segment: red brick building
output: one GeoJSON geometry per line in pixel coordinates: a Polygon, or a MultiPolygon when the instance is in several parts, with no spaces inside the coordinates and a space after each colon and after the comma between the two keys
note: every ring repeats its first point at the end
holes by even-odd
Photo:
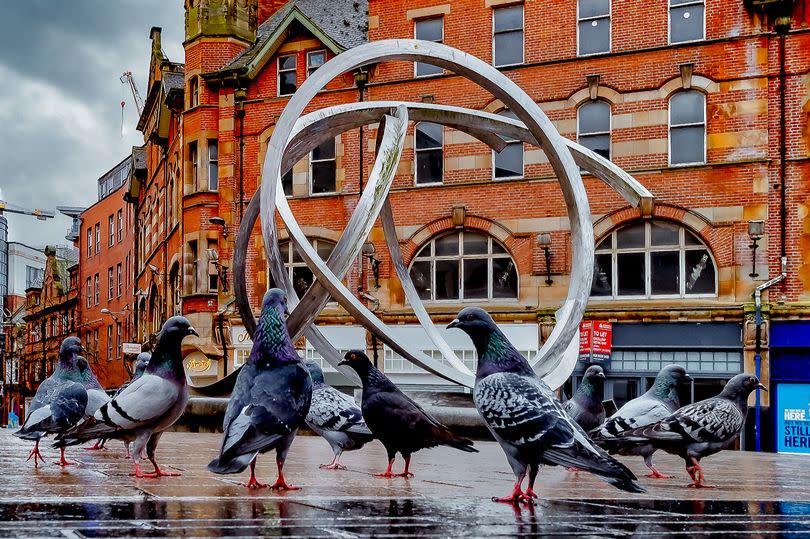
{"type": "MultiPolygon", "coordinates": [[[[200,362],[207,377],[224,374],[240,363],[250,344],[233,309],[229,268],[242,211],[259,185],[266,144],[290,94],[325,60],[365,41],[413,37],[444,42],[496,65],[538,103],[562,134],[610,157],[656,194],[654,208],[634,209],[592,177],[585,175],[597,243],[594,285],[587,318],[612,322],[614,347],[605,394],[620,403],[642,392],[662,364],[681,361],[697,380],[683,399],[705,398],[736,372],[754,372],[753,289],[779,274],[786,259],[786,278],[766,291],[762,378],[768,383],[768,324],[809,319],[810,269],[808,262],[808,71],[810,67],[810,15],[806,1],[761,3],[690,0],[608,2],[463,0],[405,2],[400,0],[332,1],[328,10],[314,0],[279,2],[186,0],[185,68],[167,61],[153,44],[149,102],[141,120],[149,154],[145,180],[136,183],[139,222],[151,227],[153,249],[139,256],[140,290],[155,290],[155,305],[178,307],[205,333],[196,347],[201,355],[224,355],[221,325],[231,327],[227,365],[200,362]],[[158,267],[164,287],[146,271],[149,262],[158,267]]],[[[537,349],[553,325],[553,314],[566,293],[570,269],[569,228],[562,195],[542,150],[514,143],[497,156],[484,144],[453,129],[413,124],[390,198],[413,279],[438,325],[452,318],[464,304],[483,304],[527,355],[537,349]]],[[[283,182],[294,214],[324,256],[336,242],[359,196],[361,171],[370,171],[376,133],[374,126],[345,133],[297,164],[283,182]]],[[[314,99],[309,109],[356,101],[408,100],[454,105],[505,114],[504,105],[462,77],[428,66],[394,62],[372,66],[362,96],[351,73],[337,79],[314,99]]],[[[380,264],[376,276],[366,259],[347,276],[348,288],[374,295],[378,314],[404,339],[423,340],[426,353],[435,352],[417,327],[389,261],[380,228],[370,234],[380,264]]],[[[355,347],[367,341],[366,333],[340,307],[330,304],[318,321],[337,349],[355,347]]],[[[442,384],[380,346],[380,364],[401,383],[423,386],[442,384]]],[[[269,280],[258,228],[249,252],[248,285],[256,305],[269,280]]],[[[313,278],[285,244],[292,279],[303,290],[313,278]]],[[[447,335],[464,360],[473,365],[472,346],[461,335],[447,335]]]]}
{"type": "Polygon", "coordinates": [[[78,334],[88,351],[88,358],[95,373],[103,387],[113,389],[124,383],[129,377],[122,344],[130,341],[133,334],[133,251],[135,228],[132,206],[124,201],[125,184],[132,167],[132,158],[128,156],[98,179],[98,201],[78,215],[79,226],[74,242],[79,251],[79,305],[80,319],[77,325],[78,334]]]}

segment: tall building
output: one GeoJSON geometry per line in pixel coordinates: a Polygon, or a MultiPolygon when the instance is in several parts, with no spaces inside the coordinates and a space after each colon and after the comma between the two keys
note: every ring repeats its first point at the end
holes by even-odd
{"type": "MultiPolygon", "coordinates": [[[[243,362],[251,343],[233,306],[232,259],[235,239],[245,207],[258,188],[267,142],[290,96],[324,61],[366,41],[412,37],[446,43],[488,61],[527,91],[562,134],[613,160],[655,193],[655,204],[633,209],[591,175],[584,176],[593,216],[596,250],[594,281],[586,319],[613,325],[606,397],[620,404],[644,391],[662,364],[680,361],[696,379],[681,395],[685,403],[712,395],[736,372],[757,372],[770,385],[769,373],[783,373],[777,348],[769,359],[769,337],[780,324],[787,334],[808,330],[808,218],[807,71],[810,66],[810,16],[805,3],[695,1],[643,2],[574,1],[558,2],[332,0],[328,10],[314,0],[279,2],[186,0],[185,65],[168,62],[159,50],[159,32],[153,31],[149,100],[139,125],[147,141],[147,172],[130,183],[144,237],[136,270],[147,303],[139,307],[151,332],[162,315],[182,311],[204,332],[189,351],[198,381],[219,378],[243,362]],[[755,316],[754,290],[765,284],[761,316],[755,316]]],[[[465,305],[484,304],[522,352],[533,355],[553,328],[555,311],[566,295],[571,269],[570,230],[564,201],[547,158],[541,149],[510,140],[500,154],[465,133],[424,122],[409,126],[408,140],[390,195],[397,231],[413,280],[439,330],[465,305]]],[[[334,246],[358,200],[362,178],[372,167],[377,125],[348,132],[317,148],[283,177],[283,187],[296,218],[325,259],[334,246]]],[[[455,105],[509,116],[504,104],[463,78],[432,65],[394,62],[371,65],[367,72],[340,76],[314,98],[309,109],[359,101],[400,100],[455,105]]],[[[380,227],[373,228],[366,253],[345,279],[401,339],[431,355],[440,355],[416,323],[389,260],[380,227]]],[[[329,304],[316,322],[337,349],[366,346],[388,374],[406,387],[447,387],[447,383],[416,368],[386,346],[375,343],[338,304],[329,304]]],[[[255,307],[270,282],[258,226],[248,249],[247,287],[255,307]]],[[[300,295],[314,279],[280,230],[289,275],[300,295]]],[[[463,335],[445,333],[462,360],[474,367],[474,347],[463,335]]],[[[765,438],[771,438],[768,395],[762,396],[765,438]]],[[[319,359],[310,343],[300,342],[306,356],[319,359]]],[[[587,363],[581,362],[572,381],[575,386],[587,363]]],[[[784,353],[785,365],[796,365],[794,356],[784,353]]]]}

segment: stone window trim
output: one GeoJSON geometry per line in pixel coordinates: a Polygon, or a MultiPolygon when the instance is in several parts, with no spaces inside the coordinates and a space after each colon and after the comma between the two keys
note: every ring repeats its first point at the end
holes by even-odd
{"type": "Polygon", "coordinates": [[[200,102],[200,78],[196,75],[194,75],[189,78],[188,88],[189,87],[188,101],[188,105],[189,109],[199,106],[200,102]]]}
{"type": "Polygon", "coordinates": [[[588,100],[577,106],[576,137],[577,142],[584,145],[580,137],[588,137],[607,136],[608,140],[608,156],[602,156],[609,160],[611,159],[612,149],[613,107],[609,101],[601,99],[588,100]],[[608,121],[607,130],[582,131],[581,126],[581,111],[585,108],[594,104],[606,105],[608,108],[608,121]]]}
{"type": "Polygon", "coordinates": [[[209,259],[208,255],[209,241],[219,242],[219,232],[215,230],[203,230],[185,234],[183,241],[184,246],[182,256],[182,292],[184,297],[196,295],[214,295],[218,292],[209,290],[209,259]],[[196,254],[192,251],[196,250],[196,254]]]}
{"type": "Polygon", "coordinates": [[[707,126],[708,126],[706,93],[696,88],[693,87],[675,92],[669,95],[667,105],[667,143],[668,167],[681,167],[707,164],[707,126]],[[696,127],[702,127],[702,140],[703,150],[702,159],[689,161],[681,161],[673,162],[673,153],[672,149],[673,129],[695,128],[696,127]],[[673,100],[684,94],[699,94],[702,98],[702,121],[688,122],[681,122],[673,125],[672,116],[673,100]]]}
{"type": "Polygon", "coordinates": [[[581,13],[581,0],[577,0],[577,57],[584,57],[602,54],[610,53],[612,49],[612,0],[606,0],[608,9],[606,13],[583,15],[581,13]],[[582,52],[581,33],[581,26],[584,24],[591,24],[595,26],[603,21],[607,22],[608,40],[607,49],[591,52],[582,52]]]}

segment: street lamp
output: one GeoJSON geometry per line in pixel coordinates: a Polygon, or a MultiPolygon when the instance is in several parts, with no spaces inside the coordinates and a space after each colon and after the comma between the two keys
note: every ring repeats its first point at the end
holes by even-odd
{"type": "Polygon", "coordinates": [[[748,221],[748,235],[751,240],[750,248],[752,251],[752,272],[748,274],[752,278],[757,278],[759,275],[756,269],[756,254],[758,247],[758,243],[764,233],[764,221],[760,220],[748,221]]]}
{"type": "Polygon", "coordinates": [[[375,256],[376,252],[375,245],[371,242],[364,242],[362,249],[362,255],[368,259],[373,273],[375,289],[379,289],[379,267],[382,261],[375,256]]]}
{"type": "Polygon", "coordinates": [[[551,257],[550,248],[552,241],[551,234],[547,233],[540,233],[537,238],[537,245],[544,251],[546,266],[546,275],[547,277],[545,282],[548,286],[554,283],[551,277],[551,257]]]}

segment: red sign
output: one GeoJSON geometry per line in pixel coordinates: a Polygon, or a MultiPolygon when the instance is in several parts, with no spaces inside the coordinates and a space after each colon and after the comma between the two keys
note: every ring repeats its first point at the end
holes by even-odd
{"type": "Polygon", "coordinates": [[[588,362],[592,362],[605,363],[610,361],[612,348],[612,326],[611,322],[586,320],[581,322],[580,331],[580,360],[588,362]]]}

